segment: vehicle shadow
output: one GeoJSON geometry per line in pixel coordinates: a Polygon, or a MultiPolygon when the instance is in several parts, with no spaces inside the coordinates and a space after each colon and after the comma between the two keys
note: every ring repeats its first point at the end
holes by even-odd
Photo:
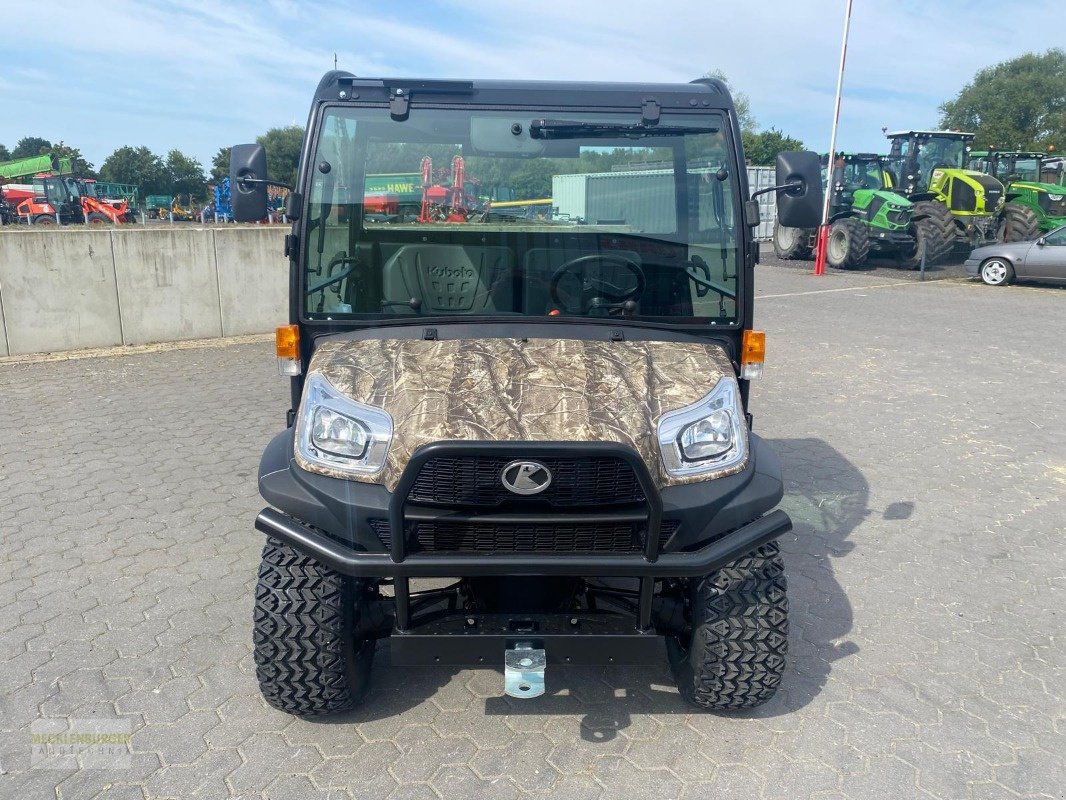
{"type": "MultiPolygon", "coordinates": [[[[846,638],[853,625],[852,605],[834,573],[833,562],[853,552],[852,532],[869,514],[869,486],[858,468],[821,439],[776,439],[768,442],[781,458],[787,488],[781,507],[791,515],[794,530],[781,539],[788,581],[790,612],[789,663],[778,694],[768,704],[746,711],[720,713],[735,717],[766,718],[791,713],[809,704],[825,685],[836,662],[858,652],[858,644],[846,638]]],[[[647,721],[650,714],[691,714],[695,710],[681,699],[673,684],[664,649],[661,663],[653,667],[617,667],[605,668],[549,667],[546,694],[533,700],[519,700],[502,695],[503,669],[480,670],[476,679],[486,715],[512,717],[556,715],[581,716],[581,739],[591,743],[611,742],[619,731],[647,721]],[[485,697],[498,685],[500,693],[485,697]]],[[[467,678],[456,668],[392,668],[386,642],[378,645],[373,676],[373,688],[359,710],[328,720],[345,723],[366,722],[392,716],[436,698],[468,691],[467,678]]],[[[901,500],[883,511],[885,519],[903,519],[913,514],[913,503],[901,500]]]]}

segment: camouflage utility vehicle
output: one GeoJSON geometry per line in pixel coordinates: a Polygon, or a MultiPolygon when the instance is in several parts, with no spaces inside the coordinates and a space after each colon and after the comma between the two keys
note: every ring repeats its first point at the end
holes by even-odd
{"type": "MultiPolygon", "coordinates": [[[[781,679],[787,642],[785,579],[776,539],[789,530],[778,462],[769,446],[751,431],[748,382],[762,370],[764,337],[752,329],[757,202],[750,200],[736,114],[726,88],[714,79],[674,85],[363,79],[335,71],[322,78],[311,109],[296,186],[289,198],[290,322],[277,332],[278,362],[292,389],[286,428],[267,446],[258,481],[268,505],[255,522],[266,538],[255,601],[254,640],[258,680],[269,703],[298,715],[319,715],[350,709],[366,692],[377,639],[389,638],[392,664],[504,667],[504,692],[517,698],[542,695],[550,665],[648,664],[668,655],[681,695],[704,709],[745,708],[770,699],[781,679]],[[601,175],[627,165],[580,213],[489,214],[488,194],[559,203],[577,174],[601,175]],[[398,214],[390,198],[367,198],[367,175],[421,175],[419,214],[398,214]]],[[[777,206],[785,225],[816,225],[821,203],[818,158],[813,153],[787,153],[778,159],[777,206]]],[[[232,150],[233,207],[239,221],[266,216],[266,155],[258,144],[232,150]]]]}

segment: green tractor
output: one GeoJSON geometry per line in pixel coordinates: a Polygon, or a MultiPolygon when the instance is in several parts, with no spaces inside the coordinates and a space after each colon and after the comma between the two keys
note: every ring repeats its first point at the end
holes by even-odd
{"type": "MultiPolygon", "coordinates": [[[[912,258],[916,248],[910,229],[913,204],[905,198],[887,189],[884,165],[880,156],[868,153],[838,153],[834,166],[830,200],[830,226],[826,254],[827,263],[832,267],[844,269],[860,266],[865,263],[871,250],[912,258]]],[[[775,223],[773,241],[774,252],[781,259],[808,259],[815,245],[817,229],[787,228],[775,223]]],[[[822,155],[823,183],[828,183],[828,156],[822,155]]]]}
{"type": "Polygon", "coordinates": [[[975,247],[996,242],[1005,194],[1004,185],[994,177],[968,168],[970,146],[975,134],[956,131],[932,131],[911,130],[886,133],[891,145],[887,162],[893,187],[915,204],[913,229],[917,239],[915,258],[919,263],[923,249],[928,263],[932,264],[945,259],[959,242],[975,247]]]}
{"type": "Polygon", "coordinates": [[[1057,174],[1062,181],[1061,164],[1045,165],[1046,154],[1037,152],[992,150],[970,153],[972,165],[997,178],[1006,185],[1006,200],[999,230],[999,238],[1004,241],[1024,241],[1038,238],[1042,234],[1066,224],[1066,189],[1061,184],[1046,181],[1057,174]]]}

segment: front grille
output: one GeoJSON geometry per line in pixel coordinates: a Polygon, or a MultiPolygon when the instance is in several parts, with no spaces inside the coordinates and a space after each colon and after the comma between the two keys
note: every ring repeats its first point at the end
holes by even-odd
{"type": "MultiPolygon", "coordinates": [[[[485,524],[474,521],[452,522],[445,521],[408,523],[408,538],[414,552],[492,553],[604,553],[637,554],[643,550],[636,526],[626,523],[595,522],[561,525],[546,520],[535,524],[485,524]]],[[[384,519],[369,519],[369,526],[385,548],[390,546],[389,522],[384,519]]],[[[660,530],[660,549],[678,531],[679,521],[663,520],[660,530]]]]}
{"type": "Polygon", "coordinates": [[[975,190],[972,186],[960,179],[951,179],[950,186],[950,207],[952,211],[973,212],[977,211],[977,202],[975,190]]]}
{"type": "Polygon", "coordinates": [[[895,225],[902,225],[907,223],[910,216],[910,212],[906,210],[900,210],[898,211],[890,211],[886,212],[886,218],[889,223],[895,225]]]}
{"type": "Polygon", "coordinates": [[[408,497],[409,502],[419,504],[477,507],[496,507],[506,503],[518,505],[545,504],[555,507],[590,507],[644,502],[645,498],[633,469],[622,459],[613,457],[549,458],[536,459],[552,472],[552,482],[543,493],[526,497],[509,492],[501,483],[501,473],[512,458],[466,456],[430,458],[422,467],[408,497]]]}
{"type": "Polygon", "coordinates": [[[1050,193],[1042,193],[1038,195],[1038,202],[1045,214],[1054,217],[1061,217],[1066,216],[1066,187],[1063,187],[1063,194],[1058,194],[1059,200],[1052,200],[1050,193]]]}

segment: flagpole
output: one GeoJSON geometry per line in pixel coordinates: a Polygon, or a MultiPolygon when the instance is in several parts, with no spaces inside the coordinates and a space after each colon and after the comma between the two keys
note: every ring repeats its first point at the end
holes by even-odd
{"type": "Polygon", "coordinates": [[[825,191],[822,219],[818,233],[814,274],[820,276],[825,274],[826,251],[829,227],[828,222],[833,180],[833,167],[835,162],[837,137],[841,103],[843,81],[853,0],[846,0],[846,7],[835,100],[834,116],[832,126],[829,152],[827,162],[827,183],[825,191]]]}

